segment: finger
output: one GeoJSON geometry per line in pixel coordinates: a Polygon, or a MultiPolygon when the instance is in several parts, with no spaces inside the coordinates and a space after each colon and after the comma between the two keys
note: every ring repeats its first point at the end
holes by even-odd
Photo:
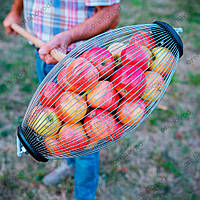
{"type": "Polygon", "coordinates": [[[45,55],[50,54],[50,51],[53,49],[58,47],[59,46],[58,42],[53,39],[52,40],[46,43],[40,48],[39,53],[40,54],[47,54],[45,55]]]}
{"type": "Polygon", "coordinates": [[[3,22],[3,25],[7,33],[10,34],[12,33],[12,30],[8,23],[7,23],[5,19],[3,22]]]}
{"type": "Polygon", "coordinates": [[[14,35],[17,36],[19,34],[15,31],[13,31],[14,35]]]}
{"type": "Polygon", "coordinates": [[[45,56],[49,54],[51,49],[45,44],[46,45],[44,45],[40,48],[38,52],[41,56],[44,55],[45,56]]]}
{"type": "Polygon", "coordinates": [[[44,45],[40,48],[38,52],[41,59],[45,61],[46,63],[47,57],[48,55],[49,57],[49,51],[50,53],[49,48],[49,46],[48,48],[46,44],[44,45]]]}
{"type": "Polygon", "coordinates": [[[5,29],[7,33],[8,34],[12,34],[13,32],[13,31],[10,27],[6,26],[8,27],[5,27],[5,29]]]}
{"type": "Polygon", "coordinates": [[[57,64],[59,62],[51,56],[47,56],[45,61],[47,65],[48,64],[57,64]]]}
{"type": "Polygon", "coordinates": [[[47,54],[40,54],[39,52],[39,57],[44,61],[46,61],[46,58],[47,54]]]}
{"type": "Polygon", "coordinates": [[[57,60],[54,59],[50,54],[50,53],[53,48],[48,45],[44,44],[46,45],[44,45],[40,48],[38,52],[41,59],[43,60],[48,64],[53,64],[57,63],[57,60]]]}

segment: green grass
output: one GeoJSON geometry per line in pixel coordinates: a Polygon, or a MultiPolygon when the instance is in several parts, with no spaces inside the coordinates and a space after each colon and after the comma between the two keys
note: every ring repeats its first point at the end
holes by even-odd
{"type": "Polygon", "coordinates": [[[8,130],[4,130],[0,132],[0,136],[3,137],[7,137],[10,133],[10,131],[8,130]]]}
{"type": "Polygon", "coordinates": [[[156,125],[160,122],[164,122],[168,120],[171,116],[172,117],[176,116],[176,112],[170,109],[166,110],[156,109],[156,110],[152,112],[153,113],[149,116],[149,120],[152,125],[156,125]]]}
{"type": "Polygon", "coordinates": [[[146,1],[145,3],[145,0],[144,1],[140,0],[131,0],[131,3],[135,6],[139,7],[140,5],[140,7],[145,5],[146,1]]]}
{"type": "Polygon", "coordinates": [[[3,122],[1,120],[0,122],[0,128],[4,127],[3,126],[3,122]]]}
{"type": "Polygon", "coordinates": [[[23,171],[19,171],[17,175],[18,178],[21,179],[26,179],[26,175],[23,171]]]}
{"type": "Polygon", "coordinates": [[[189,74],[188,72],[189,83],[192,85],[196,86],[200,86],[200,73],[194,73],[190,72],[189,74]]]}
{"type": "Polygon", "coordinates": [[[0,94],[2,94],[6,92],[7,90],[8,92],[9,84],[10,83],[3,84],[5,83],[1,84],[0,85],[0,94]]]}
{"type": "Polygon", "coordinates": [[[20,90],[24,92],[29,93],[33,91],[33,85],[31,83],[27,83],[23,85],[20,89],[20,90]]]}
{"type": "Polygon", "coordinates": [[[177,175],[175,176],[180,176],[181,174],[181,173],[174,163],[170,161],[166,161],[162,163],[162,167],[163,167],[168,171],[171,173],[177,175]]]}

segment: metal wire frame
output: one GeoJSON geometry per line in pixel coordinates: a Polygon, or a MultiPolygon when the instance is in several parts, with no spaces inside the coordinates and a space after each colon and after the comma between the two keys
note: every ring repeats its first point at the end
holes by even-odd
{"type": "MultiPolygon", "coordinates": [[[[45,79],[36,92],[30,104],[24,119],[23,123],[23,127],[27,126],[27,123],[29,119],[30,113],[33,107],[39,104],[39,97],[43,94],[40,94],[40,92],[45,83],[49,81],[49,82],[54,80],[57,74],[65,67],[70,63],[70,62],[66,60],[71,57],[73,58],[77,58],[85,49],[89,49],[95,45],[96,46],[101,46],[103,36],[105,37],[104,39],[109,36],[107,32],[107,34],[101,34],[104,35],[100,37],[95,39],[89,40],[85,45],[84,50],[80,47],[70,53],[74,55],[70,55],[66,56],[67,58],[54,67],[54,68],[50,73],[45,79]],[[66,62],[65,64],[63,63],[66,62]]],[[[175,44],[170,41],[170,37],[166,35],[162,29],[156,25],[141,25],[136,27],[132,27],[120,28],[119,30],[111,31],[112,35],[110,36],[116,37],[109,43],[113,43],[113,41],[118,42],[125,42],[124,38],[128,37],[127,38],[126,42],[127,42],[131,35],[135,32],[142,32],[142,30],[152,31],[151,30],[151,28],[159,29],[158,32],[158,39],[162,40],[168,38],[168,46],[171,47],[173,50],[173,52],[176,56],[176,61],[178,60],[177,58],[178,52],[176,47],[175,44]],[[128,34],[125,36],[118,37],[117,34],[122,34],[122,32],[128,34]],[[169,42],[171,45],[169,46],[169,42]]],[[[134,129],[147,117],[151,112],[155,106],[159,101],[159,100],[151,103],[152,107],[145,112],[148,113],[141,121],[140,123],[133,127],[129,127],[124,125],[126,130],[124,134],[120,137],[120,139],[124,137],[129,132],[128,129],[132,131],[134,129]]],[[[82,149],[77,152],[70,152],[66,155],[63,155],[64,156],[70,157],[82,155],[93,152],[91,151],[93,150],[82,150],[82,149]]],[[[102,148],[107,146],[111,143],[117,142],[118,140],[114,141],[107,141],[102,144],[97,146],[99,148],[97,148],[92,151],[96,151],[102,148]]],[[[43,147],[42,143],[41,141],[41,146],[36,148],[46,156],[49,157],[49,153],[43,147]]],[[[169,81],[169,77],[173,75],[173,69],[175,69],[175,61],[173,61],[172,72],[171,74],[165,77],[164,77],[166,82],[166,86],[169,81]]],[[[28,135],[30,134],[30,140],[32,136],[33,137],[37,137],[41,140],[42,136],[31,134],[30,133],[31,129],[30,131],[25,133],[28,135]]],[[[104,47],[108,46],[109,44],[108,40],[107,39],[105,43],[104,41],[104,47]]],[[[166,90],[167,87],[163,87],[163,90],[166,90]]],[[[35,115],[33,114],[36,118],[39,114],[35,115]]],[[[59,146],[54,150],[58,149],[59,152],[59,146]]],[[[60,156],[53,156],[58,157],[62,157],[62,155],[60,156]]],[[[63,87],[59,85],[60,89],[63,87]]],[[[162,91],[160,95],[163,95],[162,91]]],[[[48,104],[43,108],[47,107],[48,104]]],[[[149,105],[145,108],[147,109],[149,105]]],[[[142,39],[142,35],[141,33],[141,37],[142,39]]],[[[116,116],[116,114],[112,116],[116,116]]],[[[43,122],[39,123],[42,124],[43,122]]],[[[52,134],[52,132],[49,133],[52,134]]],[[[74,90],[73,93],[75,92],[74,90]]],[[[95,110],[98,108],[94,109],[95,110]]]]}

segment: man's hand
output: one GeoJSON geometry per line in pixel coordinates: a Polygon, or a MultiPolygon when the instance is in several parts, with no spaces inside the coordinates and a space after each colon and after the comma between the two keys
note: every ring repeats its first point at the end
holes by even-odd
{"type": "Polygon", "coordinates": [[[39,50],[39,54],[40,58],[46,62],[48,64],[56,64],[58,61],[53,58],[50,54],[50,53],[52,49],[56,49],[64,53],[65,55],[67,52],[67,48],[72,42],[71,38],[71,34],[70,31],[64,31],[66,32],[62,32],[56,35],[48,42],[43,45],[39,50]]]}
{"type": "Polygon", "coordinates": [[[39,52],[40,58],[46,62],[48,64],[55,64],[58,62],[50,55],[50,51],[55,48],[61,51],[66,54],[67,48],[69,44],[79,41],[88,39],[98,34],[108,30],[112,28],[115,28],[119,22],[120,16],[120,6],[119,4],[115,4],[111,6],[95,7],[98,9],[97,10],[96,14],[89,18],[85,21],[84,22],[73,27],[69,30],[58,34],[49,42],[47,42],[44,46],[40,48],[39,52]]]}
{"type": "Polygon", "coordinates": [[[14,33],[17,34],[11,27],[12,24],[15,23],[19,25],[21,25],[21,15],[20,15],[15,12],[11,11],[4,20],[3,22],[3,26],[5,27],[7,33],[10,34],[14,33]]]}

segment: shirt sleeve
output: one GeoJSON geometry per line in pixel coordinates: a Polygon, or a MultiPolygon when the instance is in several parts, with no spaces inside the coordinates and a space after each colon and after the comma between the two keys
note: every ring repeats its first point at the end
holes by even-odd
{"type": "Polygon", "coordinates": [[[118,3],[120,3],[120,0],[85,0],[86,7],[87,6],[108,6],[118,3]]]}

